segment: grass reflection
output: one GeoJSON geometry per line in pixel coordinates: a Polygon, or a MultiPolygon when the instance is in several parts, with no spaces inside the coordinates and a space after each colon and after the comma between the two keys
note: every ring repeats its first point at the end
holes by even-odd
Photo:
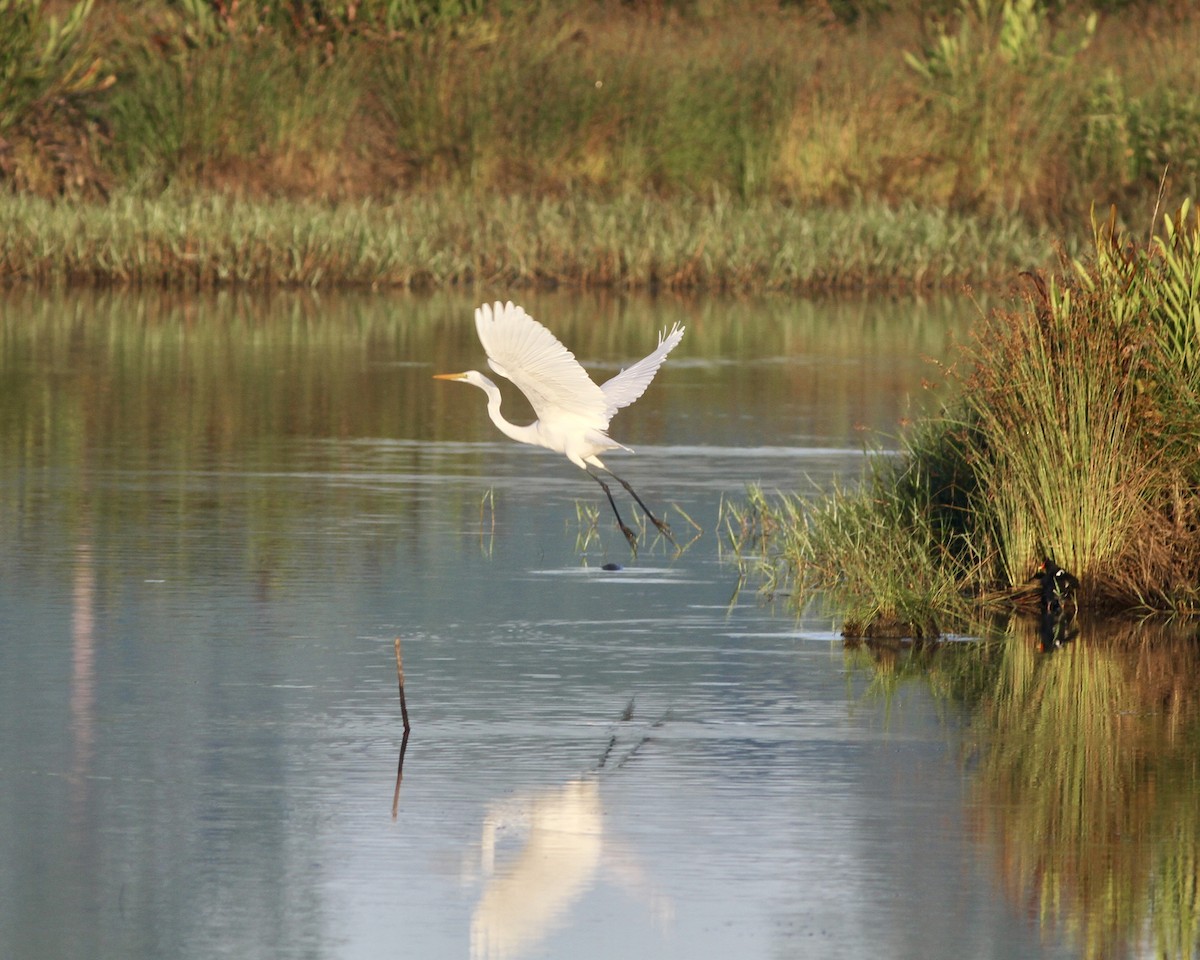
{"type": "MultiPolygon", "coordinates": [[[[506,291],[440,293],[426,297],[351,295],[328,297],[298,291],[255,295],[233,292],[199,295],[16,291],[0,293],[0,373],[7,386],[0,398],[0,441],[32,454],[48,445],[116,441],[138,450],[151,446],[185,457],[288,436],[357,436],[471,440],[494,435],[485,417],[472,417],[470,435],[445,415],[466,406],[430,386],[428,373],[484,364],[470,316],[480,299],[506,291]]],[[[661,389],[656,406],[626,412],[652,441],[671,402],[696,404],[697,392],[721,391],[721,409],[750,411],[790,398],[809,397],[830,415],[839,434],[854,438],[856,425],[892,427],[904,398],[928,368],[927,357],[948,357],[954,336],[974,319],[975,308],[955,298],[898,304],[846,301],[635,299],[530,293],[524,304],[556,332],[596,376],[618,371],[623,359],[639,355],[655,330],[678,321],[688,326],[687,348],[662,379],[679,385],[674,393],[661,389]]]]}
{"type": "Polygon", "coordinates": [[[945,641],[873,640],[847,639],[846,655],[851,677],[865,675],[869,678],[863,696],[891,702],[905,683],[918,680],[931,688],[940,703],[977,704],[993,685],[998,663],[998,651],[994,646],[945,641]]]}
{"type": "Polygon", "coordinates": [[[994,850],[1000,882],[1014,908],[1039,920],[1046,935],[1063,935],[1088,958],[1133,956],[1190,957],[1200,953],[1200,807],[1195,800],[1200,778],[1200,712],[1194,679],[1200,671],[1200,647],[1194,627],[1080,618],[1075,639],[1055,649],[1045,645],[1043,625],[1033,618],[1014,618],[991,629],[984,643],[873,643],[849,647],[847,657],[855,672],[870,671],[867,693],[889,701],[904,681],[920,677],[943,703],[958,701],[973,709],[968,755],[971,770],[970,819],[979,837],[994,850]]]}
{"type": "Polygon", "coordinates": [[[1196,889],[1200,866],[1200,807],[1195,803],[1200,735],[1194,679],[1200,666],[1200,651],[1191,628],[1100,621],[1080,623],[1080,639],[1049,656],[1039,655],[1036,623],[1013,620],[993,692],[981,702],[976,731],[980,757],[974,805],[981,832],[996,846],[1004,887],[1015,903],[1034,906],[1046,927],[1065,930],[1088,957],[1119,956],[1149,949],[1158,957],[1187,957],[1200,948],[1200,900],[1196,889]]]}

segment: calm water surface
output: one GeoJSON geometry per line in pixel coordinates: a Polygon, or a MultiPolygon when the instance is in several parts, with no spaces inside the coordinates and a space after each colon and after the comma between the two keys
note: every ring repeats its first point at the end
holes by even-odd
{"type": "MultiPolygon", "coordinates": [[[[179,298],[8,294],[0,312],[0,958],[274,957],[1057,957],[1133,955],[1161,941],[1153,909],[1111,925],[1097,899],[1046,905],[1047,849],[1055,838],[1018,829],[1043,798],[1027,795],[1030,751],[990,752],[975,709],[882,658],[844,651],[834,625],[759,604],[720,555],[720,504],[756,481],[768,488],[809,488],[857,473],[863,432],[890,434],[926,398],[920,385],[975,316],[971,305],[629,302],[540,295],[526,301],[600,378],[652,349],[657,329],[679,319],[690,331],[642,401],[615,419],[612,434],[638,451],[608,458],[676,528],[682,553],[649,536],[633,558],[592,483],[562,458],[505,441],[487,420],[480,392],[430,376],[483,365],[466,298],[179,298]],[[401,636],[412,731],[397,784],[402,739],[393,640],[401,636]]],[[[1195,815],[1163,813],[1158,804],[1134,847],[1171,853],[1182,887],[1195,869],[1195,815]]],[[[1075,649],[1046,660],[1006,656],[996,669],[1066,687],[1072,670],[1108,669],[1075,649]]],[[[1190,796],[1196,785],[1194,724],[1183,733],[1156,795],[1190,796]]],[[[995,708],[989,729],[1019,724],[1029,715],[1013,698],[995,708]]],[[[1109,864],[1132,839],[1098,834],[1085,838],[1109,864]]],[[[1181,906],[1170,915],[1187,953],[1189,916],[1181,906]]],[[[1143,782],[1147,748],[1140,740],[1130,783],[1143,782]]],[[[516,395],[505,412],[523,420],[516,395]]],[[[1004,649],[1033,650],[1018,636],[1004,649]]]]}

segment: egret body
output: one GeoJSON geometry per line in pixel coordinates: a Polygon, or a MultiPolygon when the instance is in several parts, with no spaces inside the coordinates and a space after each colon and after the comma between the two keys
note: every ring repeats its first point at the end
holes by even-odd
{"type": "Polygon", "coordinates": [[[489,416],[500,431],[517,442],[541,446],[562,454],[597,481],[604,490],[620,528],[632,547],[637,543],[633,531],[623,522],[607,482],[591,468],[604,471],[626,489],[656,527],[670,539],[669,527],[652,513],[629,484],[606,467],[598,455],[612,449],[630,450],[607,435],[609,423],[618,410],[633,403],[644,393],[669,353],[681,341],[685,329],[677,324],[668,332],[660,333],[658,346],[651,354],[597,386],[571,353],[549,330],[512,302],[481,305],[475,311],[476,328],[492,371],[512,381],[528,399],[538,418],[528,425],[513,424],[501,415],[501,393],[494,382],[478,371],[436,375],[436,379],[456,380],[470,384],[486,392],[489,416]]]}

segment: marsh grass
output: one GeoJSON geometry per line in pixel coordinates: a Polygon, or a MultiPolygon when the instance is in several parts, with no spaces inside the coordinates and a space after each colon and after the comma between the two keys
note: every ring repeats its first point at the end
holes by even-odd
{"type": "MultiPolygon", "coordinates": [[[[1022,219],[1027,228],[1075,229],[1091,201],[1117,202],[1127,218],[1154,196],[1165,164],[1176,193],[1200,193],[1200,151],[1193,133],[1200,114],[1200,21],[1186,4],[1105,8],[1102,18],[1088,18],[1088,3],[1051,9],[1025,0],[881,3],[850,27],[823,4],[734,3],[656,4],[555,0],[535,4],[415,2],[313,4],[116,2],[53,4],[13,0],[29,17],[0,19],[0,50],[55,51],[54,56],[17,55],[19,87],[6,99],[0,178],[16,190],[77,197],[142,190],[389,204],[399,191],[558,198],[771,201],[770,214],[793,208],[905,210],[945,207],[981,220],[1022,219]],[[69,40],[55,45],[50,9],[67,7],[75,19],[69,40]]],[[[698,259],[712,255],[708,245],[690,248],[698,259]]]]}
{"type": "Polygon", "coordinates": [[[7,240],[0,252],[0,280],[198,288],[242,285],[403,287],[477,283],[529,286],[571,285],[623,289],[814,291],[870,287],[887,290],[919,290],[985,280],[1047,257],[1049,244],[1014,221],[985,222],[936,210],[904,209],[798,210],[767,201],[675,202],[628,196],[607,200],[524,198],[518,195],[472,197],[452,192],[408,196],[386,205],[368,202],[334,205],[288,201],[254,202],[225,196],[125,195],[95,206],[0,194],[0,230],[7,240]]]}
{"type": "MultiPolygon", "coordinates": [[[[1078,107],[1079,89],[1065,82],[1094,36],[1098,17],[1070,10],[1053,19],[1045,7],[1031,0],[959,1],[952,17],[934,17],[923,49],[918,53],[906,51],[904,57],[929,112],[928,124],[939,131],[937,142],[939,176],[949,204],[971,207],[981,203],[1013,207],[1044,206],[1064,185],[1060,158],[1074,124],[1072,114],[1078,107]]],[[[1060,207],[1051,212],[1059,219],[1064,210],[1060,207]]]]}
{"type": "Polygon", "coordinates": [[[847,633],[933,635],[974,606],[1013,602],[1030,593],[1029,579],[1042,557],[1052,557],[1080,577],[1084,605],[1194,613],[1200,608],[1200,500],[1196,492],[1196,404],[1200,375],[1192,359],[1200,348],[1200,216],[1187,203],[1164,220],[1163,234],[1140,244],[1116,228],[1114,219],[1095,224],[1093,254],[1087,263],[1070,263],[1048,280],[1036,274],[1021,306],[992,314],[952,375],[958,395],[939,413],[917,424],[897,454],[875,454],[857,488],[834,491],[811,505],[787,495],[774,504],[752,491],[741,524],[727,530],[745,553],[750,545],[768,592],[790,583],[802,603],[814,590],[830,596],[844,613],[847,633]]]}
{"type": "Polygon", "coordinates": [[[102,73],[99,60],[88,47],[85,26],[94,0],[84,0],[71,4],[62,17],[48,16],[42,9],[41,0],[0,0],[0,66],[0,134],[42,116],[56,103],[75,108],[85,96],[103,91],[111,84],[111,78],[102,73]]]}
{"type": "MultiPolygon", "coordinates": [[[[704,531],[677,503],[672,503],[659,516],[670,526],[677,540],[673,543],[655,528],[653,533],[645,515],[631,504],[629,509],[622,509],[622,517],[634,532],[637,544],[633,551],[634,557],[642,550],[669,550],[674,558],[680,556],[702,537],[704,531]],[[672,522],[671,511],[679,518],[672,522]]],[[[603,495],[598,492],[599,502],[575,501],[576,551],[583,556],[593,546],[605,549],[605,530],[612,529],[620,550],[628,545],[623,536],[616,536],[614,519],[603,495]]]]}
{"type": "Polygon", "coordinates": [[[599,528],[600,512],[597,506],[576,499],[575,503],[576,525],[576,535],[575,548],[577,553],[584,555],[593,544],[601,542],[599,528]]]}
{"type": "Polygon", "coordinates": [[[481,554],[490,559],[493,554],[495,537],[496,515],[494,488],[489,487],[481,497],[479,508],[479,538],[481,554]]]}
{"type": "Polygon", "coordinates": [[[362,77],[356,61],[328,60],[319,47],[310,44],[297,47],[275,33],[258,38],[235,37],[215,42],[132,47],[123,52],[122,81],[112,91],[106,118],[111,131],[111,162],[123,181],[160,189],[172,184],[205,184],[228,194],[307,194],[314,189],[339,196],[354,192],[342,181],[342,159],[350,148],[349,137],[360,112],[362,77]]]}
{"type": "Polygon", "coordinates": [[[785,495],[769,500],[760,489],[751,489],[745,508],[726,507],[724,532],[743,568],[754,568],[768,596],[789,592],[801,605],[817,598],[822,608],[839,615],[847,637],[932,637],[963,628],[973,609],[961,586],[968,579],[961,560],[937,531],[939,512],[927,497],[912,495],[925,487],[902,473],[913,464],[900,457],[880,453],[869,458],[858,487],[837,487],[815,500],[785,495]]]}

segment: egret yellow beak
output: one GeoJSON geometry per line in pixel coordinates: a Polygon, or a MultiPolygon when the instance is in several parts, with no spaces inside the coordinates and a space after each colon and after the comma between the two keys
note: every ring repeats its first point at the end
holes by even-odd
{"type": "Polygon", "coordinates": [[[449,373],[445,374],[440,374],[434,375],[433,379],[454,380],[461,380],[465,378],[465,373],[449,373]]]}

